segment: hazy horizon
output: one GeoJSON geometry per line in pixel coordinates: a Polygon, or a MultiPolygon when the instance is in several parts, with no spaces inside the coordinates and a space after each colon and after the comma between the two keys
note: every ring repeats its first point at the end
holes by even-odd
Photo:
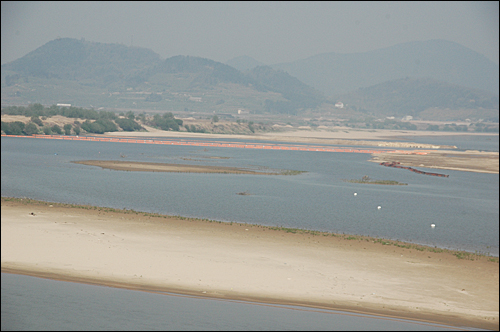
{"type": "Polygon", "coordinates": [[[498,65],[499,59],[498,2],[21,2],[1,1],[2,26],[1,53],[1,65],[15,60],[56,38],[74,38],[103,43],[115,43],[152,49],[164,59],[177,55],[197,56],[224,63],[238,56],[249,56],[260,62],[270,65],[298,60],[323,53],[360,53],[408,42],[442,39],[458,43],[483,55],[498,65]]]}

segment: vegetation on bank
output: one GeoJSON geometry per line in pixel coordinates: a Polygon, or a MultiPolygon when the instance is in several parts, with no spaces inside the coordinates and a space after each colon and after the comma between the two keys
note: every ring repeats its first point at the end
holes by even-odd
{"type": "Polygon", "coordinates": [[[391,185],[409,185],[406,183],[401,183],[397,181],[389,180],[374,180],[370,178],[367,176],[363,176],[362,179],[356,180],[357,179],[347,180],[342,180],[345,182],[355,183],[368,184],[391,185]]]}
{"type": "MultiPolygon", "coordinates": [[[[82,133],[91,133],[102,134],[105,132],[112,132],[119,131],[119,128],[124,131],[138,131],[145,130],[140,124],[135,121],[136,117],[134,113],[130,111],[125,114],[125,118],[118,116],[116,113],[108,111],[99,111],[77,107],[62,107],[55,105],[48,107],[35,103],[26,107],[22,106],[9,106],[2,109],[0,114],[11,115],[17,115],[30,117],[30,121],[26,124],[20,121],[8,122],[1,122],[1,131],[8,135],[23,135],[44,134],[48,135],[53,134],[60,134],[71,135],[71,134],[78,135],[82,133]],[[62,129],[59,125],[48,126],[43,122],[51,117],[57,115],[77,119],[86,119],[82,124],[76,119],[73,124],[66,124],[62,129]]],[[[143,119],[144,115],[139,115],[137,119],[143,119]]]]}
{"type": "Polygon", "coordinates": [[[35,205],[52,206],[67,208],[75,208],[98,211],[139,215],[157,218],[175,218],[179,220],[192,221],[200,221],[230,225],[236,224],[240,226],[244,225],[248,227],[258,227],[264,230],[279,231],[296,234],[305,234],[313,236],[334,237],[345,240],[355,240],[359,242],[366,242],[379,243],[383,245],[395,246],[409,251],[414,250],[422,252],[426,251],[436,253],[451,254],[459,259],[472,260],[480,260],[487,259],[488,262],[499,263],[499,257],[492,256],[488,253],[475,251],[474,253],[461,250],[453,250],[427,246],[409,243],[397,240],[389,240],[366,236],[356,235],[342,234],[324,231],[319,231],[296,228],[290,228],[278,226],[276,227],[242,223],[232,222],[226,222],[202,218],[192,218],[180,216],[163,215],[158,213],[152,213],[136,211],[131,209],[118,209],[86,205],[71,204],[40,201],[27,198],[1,197],[1,203],[11,201],[27,205],[35,205]]]}

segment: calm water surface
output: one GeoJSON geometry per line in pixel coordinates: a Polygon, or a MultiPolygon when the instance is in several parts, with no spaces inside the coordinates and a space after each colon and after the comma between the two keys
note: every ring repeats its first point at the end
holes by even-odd
{"type": "Polygon", "coordinates": [[[226,221],[240,222],[374,236],[447,248],[485,252],[498,256],[499,175],[443,170],[450,178],[433,177],[414,173],[407,170],[384,167],[368,161],[369,154],[195,147],[121,143],[49,140],[25,138],[2,138],[1,196],[26,197],[48,201],[102,206],[226,221]],[[307,171],[301,175],[289,176],[132,172],[105,170],[98,167],[74,164],[70,161],[91,159],[157,162],[244,167],[254,169],[272,168],[307,171]],[[389,186],[348,183],[344,179],[361,179],[364,175],[381,180],[393,180],[409,184],[404,186],[389,186]],[[236,194],[245,191],[250,192],[249,197],[236,194]],[[429,224],[437,224],[433,230],[429,224]]]}
{"type": "Polygon", "coordinates": [[[399,319],[384,319],[380,317],[329,310],[324,310],[295,306],[274,306],[231,301],[204,299],[186,296],[166,295],[51,280],[26,276],[1,273],[1,330],[185,330],[356,330],[419,330],[436,331],[453,329],[442,325],[422,323],[399,319]]]}
{"type": "MultiPolygon", "coordinates": [[[[448,171],[450,178],[437,178],[385,167],[367,161],[370,156],[366,154],[293,151],[274,151],[230,148],[209,148],[139,144],[46,140],[25,138],[1,138],[1,196],[27,197],[46,201],[103,206],[202,218],[368,235],[473,251],[477,250],[498,255],[498,175],[448,171]],[[279,176],[129,172],[106,170],[96,167],[74,164],[70,161],[90,159],[122,160],[262,168],[302,170],[308,172],[295,176],[279,176]],[[360,179],[364,174],[376,179],[404,182],[408,186],[383,186],[346,183],[342,179],[360,179]],[[251,192],[250,196],[235,195],[243,191],[251,192]],[[431,222],[437,225],[435,229],[430,228],[431,222]]],[[[64,282],[2,273],[1,330],[413,330],[441,330],[447,327],[399,320],[386,320],[364,315],[351,315],[339,312],[284,306],[274,307],[238,302],[212,300],[165,295],[64,282]]]]}

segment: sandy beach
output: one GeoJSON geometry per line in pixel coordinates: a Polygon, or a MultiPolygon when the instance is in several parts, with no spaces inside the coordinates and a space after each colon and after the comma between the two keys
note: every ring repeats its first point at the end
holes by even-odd
{"type": "Polygon", "coordinates": [[[381,244],[366,238],[349,239],[344,236],[291,233],[261,226],[170,217],[162,217],[141,213],[129,213],[107,209],[86,209],[59,204],[30,202],[2,198],[1,211],[1,272],[24,274],[62,280],[73,281],[152,291],[159,290],[216,298],[246,300],[268,303],[295,304],[435,322],[456,326],[476,327],[497,330],[499,326],[499,264],[484,257],[474,260],[459,259],[450,252],[434,252],[381,244]]]}

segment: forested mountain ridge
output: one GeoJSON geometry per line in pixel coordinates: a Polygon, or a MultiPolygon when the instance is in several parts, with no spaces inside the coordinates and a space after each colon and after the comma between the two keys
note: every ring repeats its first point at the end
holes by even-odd
{"type": "Polygon", "coordinates": [[[160,56],[147,48],[129,47],[118,44],[106,44],[68,38],[61,38],[49,42],[21,58],[1,66],[3,70],[12,71],[21,76],[28,76],[43,78],[55,78],[82,82],[91,85],[98,85],[103,87],[121,80],[126,80],[138,72],[154,65],[160,61],[160,56]]]}
{"type": "Polygon", "coordinates": [[[68,38],[64,38],[49,42],[18,60],[2,65],[2,103],[9,99],[31,103],[54,104],[61,101],[82,106],[100,105],[106,107],[160,107],[168,110],[207,109],[220,105],[217,109],[235,111],[239,108],[249,109],[256,112],[268,111],[281,112],[282,108],[269,106],[276,101],[282,101],[288,104],[287,113],[296,113],[302,109],[313,108],[325,100],[321,93],[285,73],[269,68],[267,78],[280,76],[279,80],[260,81],[258,76],[242,72],[228,65],[208,59],[181,55],[162,60],[159,55],[148,49],[127,46],[116,44],[103,44],[68,38]],[[293,86],[293,92],[287,91],[286,86],[293,86]],[[169,101],[172,106],[168,109],[169,101]]]}
{"type": "MultiPolygon", "coordinates": [[[[256,66],[249,70],[241,71],[227,64],[199,57],[179,55],[164,59],[151,50],[117,44],[97,43],[68,38],[51,41],[15,61],[2,65],[2,105],[25,105],[39,103],[47,106],[62,103],[79,107],[124,110],[147,110],[172,112],[185,111],[195,113],[244,114],[265,112],[298,116],[307,112],[324,112],[335,114],[339,111],[332,106],[340,100],[347,106],[342,111],[347,117],[349,112],[358,112],[380,116],[416,116],[429,109],[447,110],[439,114],[455,119],[454,110],[466,116],[478,111],[477,118],[498,119],[498,91],[481,90],[435,78],[442,75],[460,80],[469,74],[472,82],[479,74],[494,87],[491,78],[498,77],[498,69],[472,51],[457,44],[444,41],[417,42],[403,44],[370,52],[347,55],[331,53],[319,55],[291,63],[298,73],[306,72],[313,81],[309,84],[279,66],[256,66]],[[335,84],[335,91],[349,90],[329,98],[313,86],[324,87],[325,80],[330,84],[335,84]],[[430,71],[432,75],[420,77],[430,71]],[[411,73],[403,77],[389,78],[411,73]],[[449,56],[446,64],[444,55],[449,56]]],[[[253,66],[259,62],[247,57],[240,57],[233,62],[253,66]]]]}

